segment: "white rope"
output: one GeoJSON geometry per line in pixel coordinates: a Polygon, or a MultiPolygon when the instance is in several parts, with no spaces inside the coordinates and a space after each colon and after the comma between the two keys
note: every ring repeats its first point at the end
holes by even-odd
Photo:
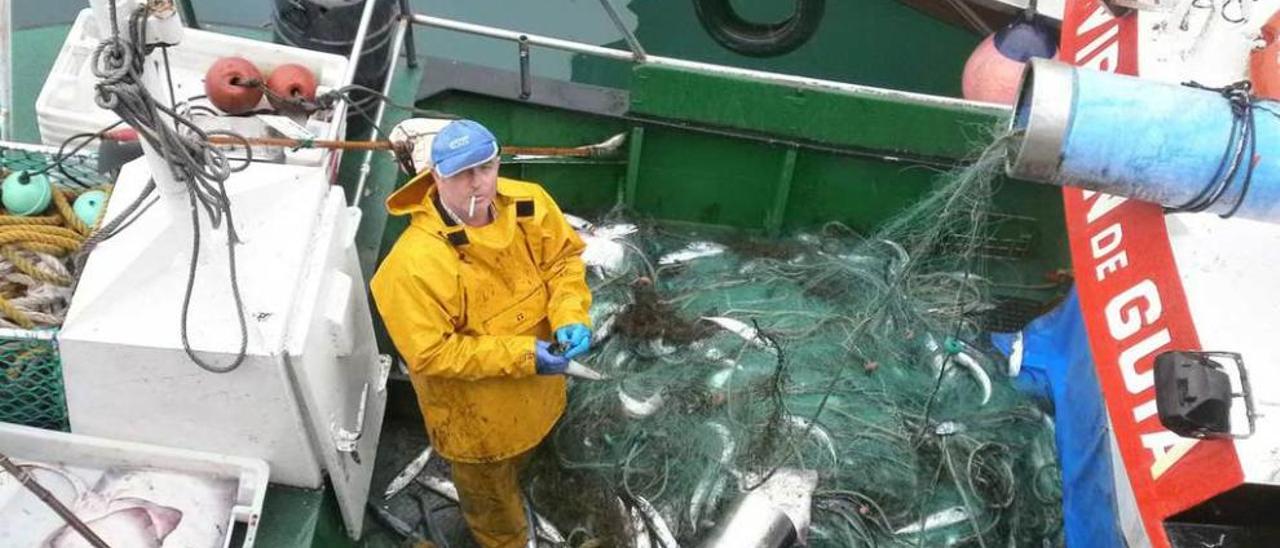
{"type": "MultiPolygon", "coordinates": [[[[72,288],[35,279],[20,270],[5,257],[0,256],[0,285],[7,287],[21,287],[18,297],[7,299],[12,305],[38,327],[60,327],[65,318],[72,294],[72,288]]],[[[68,266],[63,259],[48,254],[19,249],[19,255],[31,262],[42,272],[69,280],[73,279],[68,266]]],[[[0,326],[21,329],[22,327],[11,319],[0,315],[0,326]]]]}

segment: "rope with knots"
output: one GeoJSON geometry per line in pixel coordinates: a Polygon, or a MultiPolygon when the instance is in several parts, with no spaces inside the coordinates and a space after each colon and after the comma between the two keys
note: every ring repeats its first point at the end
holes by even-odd
{"type": "MultiPolygon", "coordinates": [[[[128,17],[128,40],[122,39],[116,4],[108,1],[112,28],[110,36],[93,51],[92,70],[99,80],[95,100],[100,107],[113,111],[126,123],[137,131],[139,137],[166,160],[176,180],[186,187],[190,205],[193,231],[191,256],[180,322],[180,332],[185,352],[197,366],[214,373],[225,373],[237,369],[246,359],[248,336],[243,302],[237,279],[236,246],[240,241],[236,233],[225,182],[232,172],[247,167],[248,162],[233,170],[224,152],[208,143],[210,134],[153,97],[143,84],[144,61],[155,47],[147,44],[146,23],[150,13],[145,5],[140,6],[128,17]],[[199,253],[201,209],[208,218],[213,228],[226,227],[230,286],[240,330],[239,352],[231,363],[222,366],[209,363],[197,355],[190,346],[188,329],[190,308],[199,253]]],[[[121,215],[109,226],[104,228],[105,234],[86,243],[85,254],[100,242],[116,233],[127,215],[121,215]]],[[[154,188],[152,180],[143,194],[128,210],[131,214],[154,188]]]]}

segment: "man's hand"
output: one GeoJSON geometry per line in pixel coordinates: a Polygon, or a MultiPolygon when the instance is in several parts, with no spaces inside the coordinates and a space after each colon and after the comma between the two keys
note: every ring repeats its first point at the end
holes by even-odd
{"type": "Polygon", "coordinates": [[[540,375],[547,375],[562,374],[569,364],[570,358],[564,356],[558,355],[553,351],[552,344],[546,341],[537,340],[535,344],[536,364],[536,372],[540,375]]]}
{"type": "Polygon", "coordinates": [[[566,349],[562,356],[568,359],[573,359],[589,351],[591,339],[591,330],[582,324],[575,323],[562,327],[556,331],[556,339],[566,349]]]}

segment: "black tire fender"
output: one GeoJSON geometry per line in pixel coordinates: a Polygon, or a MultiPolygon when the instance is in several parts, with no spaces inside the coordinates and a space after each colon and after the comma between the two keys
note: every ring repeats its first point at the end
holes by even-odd
{"type": "Polygon", "coordinates": [[[825,0],[793,0],[794,8],[792,14],[782,21],[770,23],[758,23],[746,20],[731,6],[731,0],[693,0],[698,18],[703,27],[713,39],[723,47],[741,54],[754,57],[769,57],[781,55],[794,50],[809,40],[816,31],[825,11],[825,0]]]}

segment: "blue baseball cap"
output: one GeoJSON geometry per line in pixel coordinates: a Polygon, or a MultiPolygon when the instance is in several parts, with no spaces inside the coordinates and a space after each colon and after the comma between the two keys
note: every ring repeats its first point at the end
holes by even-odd
{"type": "Polygon", "coordinates": [[[444,127],[436,136],[431,147],[431,160],[441,177],[451,177],[465,170],[484,164],[498,155],[499,149],[494,135],[482,125],[472,120],[455,120],[444,127]]]}

